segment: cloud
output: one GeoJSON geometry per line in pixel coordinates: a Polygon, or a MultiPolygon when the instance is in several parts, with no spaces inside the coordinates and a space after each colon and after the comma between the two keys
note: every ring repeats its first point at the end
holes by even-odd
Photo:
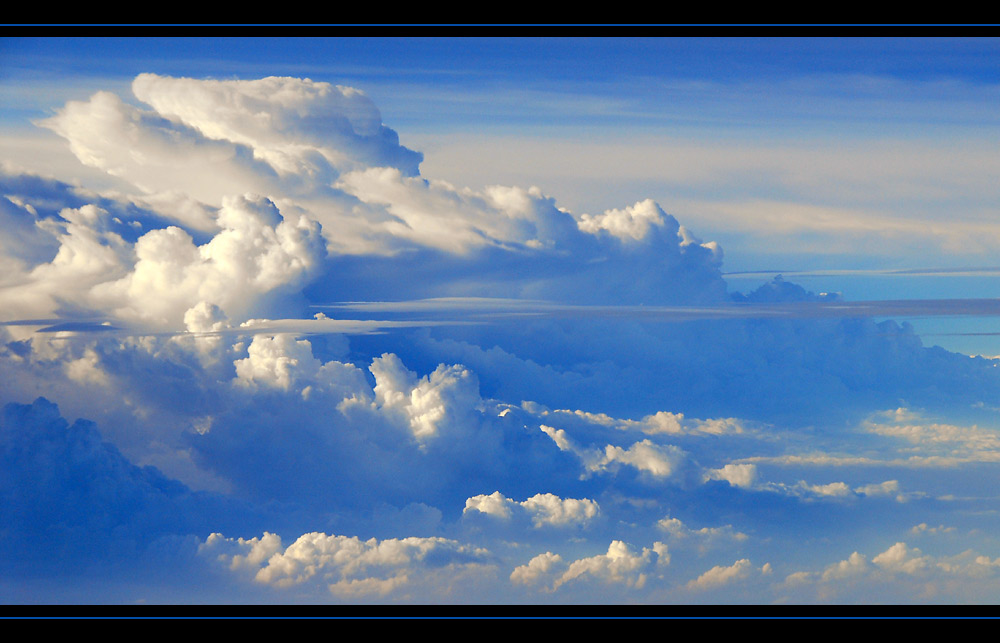
{"type": "Polygon", "coordinates": [[[225,200],[217,218],[222,230],[206,245],[197,247],[183,230],[173,227],[149,232],[138,240],[135,247],[137,260],[133,270],[125,277],[115,282],[103,284],[95,289],[95,297],[113,302],[115,314],[127,318],[147,321],[157,327],[177,328],[187,310],[204,302],[220,307],[228,317],[242,318],[252,310],[257,296],[285,287],[298,286],[323,257],[319,225],[303,216],[296,221],[285,221],[272,202],[260,197],[241,197],[225,200]]]}
{"type": "Polygon", "coordinates": [[[821,601],[863,601],[877,596],[902,603],[934,603],[976,600],[972,597],[995,591],[997,578],[997,561],[972,550],[966,550],[954,555],[931,556],[900,541],[878,554],[870,557],[855,551],[847,558],[827,566],[820,572],[797,571],[785,578],[785,588],[794,588],[797,597],[794,602],[821,601]]]}
{"type": "Polygon", "coordinates": [[[741,487],[752,488],[756,482],[757,470],[755,464],[736,464],[730,463],[719,469],[706,471],[705,480],[723,480],[736,487],[741,487]]]}
{"type": "Polygon", "coordinates": [[[61,209],[58,220],[47,219],[38,224],[58,241],[58,251],[50,261],[36,265],[22,277],[24,282],[8,287],[0,295],[14,313],[23,316],[47,316],[70,303],[159,329],[182,329],[186,312],[199,305],[217,306],[226,316],[240,318],[255,310],[262,296],[298,286],[312,273],[325,254],[318,225],[303,216],[291,221],[284,220],[273,203],[261,197],[227,197],[217,219],[221,229],[208,243],[196,246],[190,234],[175,225],[143,233],[132,245],[116,230],[110,212],[93,205],[61,209]]]}
{"type": "Polygon", "coordinates": [[[412,584],[427,585],[430,579],[443,576],[446,581],[465,572],[487,574],[492,557],[489,551],[442,538],[362,539],[316,532],[304,534],[286,547],[278,536],[267,532],[262,536],[248,540],[227,538],[219,533],[212,533],[199,548],[200,555],[217,561],[233,571],[256,583],[283,589],[305,584],[323,584],[332,595],[347,599],[379,598],[411,588],[412,584]]]}
{"type": "Polygon", "coordinates": [[[698,529],[693,529],[685,525],[681,520],[667,516],[656,523],[657,527],[671,538],[671,543],[681,545],[687,542],[695,542],[702,553],[711,547],[726,543],[739,543],[750,538],[747,534],[737,531],[730,525],[719,527],[705,527],[698,529]]]}
{"type": "Polygon", "coordinates": [[[552,493],[537,494],[523,501],[519,502],[507,498],[498,491],[488,495],[478,495],[467,499],[463,513],[475,511],[509,521],[514,511],[526,513],[531,519],[532,526],[537,529],[545,526],[554,527],[585,526],[599,515],[600,508],[597,502],[589,499],[562,498],[552,493]]]}
{"type": "Polygon", "coordinates": [[[358,165],[399,167],[406,175],[416,175],[422,155],[399,145],[397,133],[384,125],[379,110],[363,92],[355,88],[289,77],[272,77],[247,81],[239,80],[221,81],[174,78],[147,73],[138,75],[131,85],[135,96],[155,109],[157,113],[194,129],[210,140],[222,140],[250,147],[255,157],[265,161],[280,173],[303,177],[321,173],[326,163],[342,172],[358,165]]]}
{"type": "Polygon", "coordinates": [[[159,547],[173,548],[171,537],[195,533],[214,523],[252,522],[258,516],[240,503],[216,494],[195,492],[150,466],[134,466],[115,446],[103,440],[92,422],[80,419],[71,424],[61,417],[58,407],[42,397],[28,405],[6,404],[0,417],[0,452],[4,473],[0,478],[0,494],[5,515],[0,542],[7,553],[2,564],[5,573],[16,577],[53,576],[113,561],[134,563],[159,547]]]}
{"type": "Polygon", "coordinates": [[[694,590],[703,591],[717,588],[749,578],[753,569],[749,559],[741,559],[729,566],[715,566],[687,584],[687,588],[694,590]]]}
{"type": "Polygon", "coordinates": [[[605,583],[622,584],[639,589],[645,585],[649,573],[655,570],[656,566],[669,564],[670,558],[667,554],[666,546],[658,542],[651,548],[644,548],[637,554],[623,541],[611,541],[607,553],[573,561],[562,575],[557,578],[553,586],[553,592],[568,583],[579,582],[589,579],[598,580],[605,583]]]}
{"type": "Polygon", "coordinates": [[[204,81],[144,74],[132,83],[139,107],[109,93],[70,103],[42,124],[59,135],[82,161],[115,175],[115,190],[102,193],[6,168],[0,177],[0,223],[12,233],[0,240],[2,402],[35,399],[42,392],[70,416],[95,419],[69,424],[41,402],[30,412],[17,405],[4,426],[4,506],[16,507],[14,523],[0,535],[25,560],[62,562],[52,551],[100,564],[121,548],[137,552],[159,547],[176,563],[198,541],[202,557],[231,588],[223,595],[257,600],[500,601],[527,597],[588,601],[783,598],[781,585],[769,586],[772,566],[755,567],[750,560],[772,560],[789,584],[814,589],[818,599],[863,596],[863,587],[970,576],[989,580],[996,562],[988,555],[921,553],[886,531],[891,525],[957,524],[954,535],[983,549],[993,501],[955,465],[995,460],[988,406],[1000,384],[996,365],[924,346],[911,327],[873,318],[899,316],[998,313],[995,300],[844,301],[777,279],[748,294],[729,293],[719,244],[702,241],[653,200],[629,197],[630,205],[571,213],[541,189],[491,185],[469,190],[419,175],[421,156],[402,145],[361,91],[298,78],[204,81]],[[875,532],[900,543],[875,556],[866,547],[875,532]],[[841,548],[856,555],[832,563],[822,553],[841,548]],[[858,595],[836,589],[857,582],[858,595]]]}
{"type": "Polygon", "coordinates": [[[688,454],[674,445],[659,445],[648,439],[637,442],[626,448],[610,444],[600,447],[585,448],[578,446],[568,438],[565,430],[542,425],[539,428],[552,439],[560,450],[570,452],[579,458],[584,468],[581,478],[585,479],[591,475],[605,473],[615,474],[623,465],[632,467],[652,480],[667,479],[677,474],[685,463],[688,454]]]}
{"type": "Polygon", "coordinates": [[[536,584],[540,579],[549,577],[558,567],[562,566],[563,561],[562,557],[551,552],[545,552],[534,557],[525,565],[516,567],[510,576],[510,581],[515,584],[529,585],[536,584]]]}

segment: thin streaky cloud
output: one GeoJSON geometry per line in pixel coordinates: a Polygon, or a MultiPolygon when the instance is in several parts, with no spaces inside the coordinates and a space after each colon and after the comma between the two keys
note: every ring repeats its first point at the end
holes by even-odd
{"type": "Polygon", "coordinates": [[[563,317],[617,317],[663,321],[680,321],[704,319],[754,318],[775,318],[796,319],[862,317],[986,316],[1000,316],[1000,299],[945,299],[858,301],[821,301],[766,303],[737,303],[715,306],[576,305],[532,300],[491,299],[485,298],[443,298],[397,302],[348,302],[333,304],[313,304],[318,308],[329,308],[369,312],[420,313],[448,312],[499,318],[506,316],[530,314],[540,316],[563,317]]]}

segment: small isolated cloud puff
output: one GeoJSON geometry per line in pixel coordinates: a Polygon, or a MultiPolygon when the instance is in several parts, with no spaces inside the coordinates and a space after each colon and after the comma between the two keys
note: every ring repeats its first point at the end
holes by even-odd
{"type": "Polygon", "coordinates": [[[467,499],[463,512],[476,511],[502,519],[510,519],[514,511],[523,512],[530,516],[533,526],[539,528],[546,526],[562,527],[574,525],[586,525],[600,513],[598,502],[588,499],[561,498],[551,493],[537,494],[522,502],[511,500],[498,491],[488,495],[479,495],[467,499]]]}
{"type": "MultiPolygon", "coordinates": [[[[753,567],[749,559],[740,559],[730,566],[715,566],[687,584],[687,589],[702,591],[714,589],[749,578],[754,571],[753,567]]],[[[760,574],[765,575],[771,573],[770,564],[766,564],[758,570],[760,574]]]]}
{"type": "Polygon", "coordinates": [[[755,464],[738,464],[730,463],[719,469],[712,469],[705,472],[704,481],[713,480],[720,480],[725,481],[734,487],[752,488],[756,482],[757,474],[757,469],[755,464]]]}
{"type": "Polygon", "coordinates": [[[687,526],[680,520],[669,516],[657,521],[657,527],[674,539],[670,542],[682,542],[688,540],[697,542],[699,548],[703,551],[712,545],[722,541],[741,542],[748,539],[747,534],[737,531],[730,525],[719,527],[706,527],[699,529],[693,529],[687,526]]]}

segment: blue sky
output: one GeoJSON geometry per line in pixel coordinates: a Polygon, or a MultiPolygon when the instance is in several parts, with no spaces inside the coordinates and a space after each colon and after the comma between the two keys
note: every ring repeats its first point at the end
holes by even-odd
{"type": "Polygon", "coordinates": [[[995,334],[998,254],[997,40],[977,38],[10,38],[0,41],[0,311],[2,506],[0,594],[6,602],[516,603],[991,603],[1000,591],[1000,543],[996,538],[1000,336],[995,334]]]}

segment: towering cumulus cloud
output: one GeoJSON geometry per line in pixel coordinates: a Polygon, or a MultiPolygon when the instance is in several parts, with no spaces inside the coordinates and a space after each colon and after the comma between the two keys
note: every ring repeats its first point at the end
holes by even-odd
{"type": "Polygon", "coordinates": [[[97,192],[66,177],[41,177],[5,166],[0,174],[0,393],[1,595],[9,601],[135,601],[143,591],[162,601],[639,602],[848,600],[882,594],[901,600],[974,600],[1000,592],[996,545],[980,536],[998,526],[994,494],[980,483],[996,473],[995,414],[1000,382],[996,361],[925,347],[907,324],[811,314],[831,300],[779,279],[749,294],[730,293],[722,276],[723,253],[646,197],[597,213],[571,213],[536,186],[465,188],[421,175],[422,154],[404,147],[363,90],[305,79],[203,80],[143,74],[133,80],[131,98],[105,92],[70,102],[37,124],[61,137],[80,163],[115,176],[117,189],[97,192]],[[86,595],[96,569],[108,594],[86,595]]]}

